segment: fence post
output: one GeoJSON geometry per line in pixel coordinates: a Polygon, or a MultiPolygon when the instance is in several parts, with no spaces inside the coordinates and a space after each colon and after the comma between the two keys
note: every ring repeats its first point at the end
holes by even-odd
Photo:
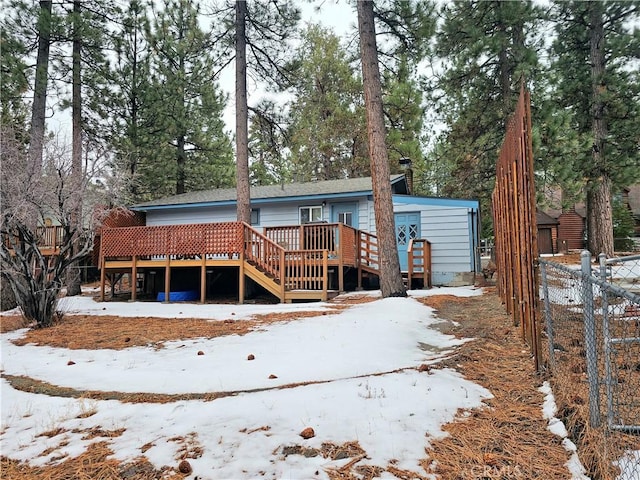
{"type": "Polygon", "coordinates": [[[549,297],[548,281],[546,264],[542,261],[540,262],[541,272],[541,277],[543,293],[544,311],[545,322],[549,348],[549,361],[552,371],[555,371],[556,366],[555,359],[554,338],[553,321],[549,297]]]}
{"type": "MultiPolygon", "coordinates": [[[[609,326],[608,297],[608,292],[603,290],[600,295],[602,300],[602,310],[603,332],[605,364],[605,384],[607,403],[607,424],[610,428],[613,424],[614,416],[612,373],[611,356],[611,338],[609,326]]],[[[603,282],[607,281],[607,266],[606,261],[607,257],[605,253],[599,254],[600,271],[600,275],[603,282]]]]}
{"type": "Polygon", "coordinates": [[[582,295],[586,359],[587,375],[589,386],[589,408],[590,418],[589,422],[591,427],[600,427],[599,393],[597,355],[596,332],[593,292],[591,278],[591,253],[584,249],[581,253],[582,295]]]}

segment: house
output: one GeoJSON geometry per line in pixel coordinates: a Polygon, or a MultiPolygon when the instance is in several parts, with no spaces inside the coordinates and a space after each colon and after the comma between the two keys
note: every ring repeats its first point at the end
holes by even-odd
{"type": "MultiPolygon", "coordinates": [[[[135,244],[136,257],[145,257],[144,261],[138,263],[135,276],[143,271],[147,284],[152,284],[151,290],[174,289],[178,282],[189,283],[188,276],[201,279],[193,283],[193,288],[200,287],[202,299],[208,296],[207,286],[221,273],[215,269],[237,266],[235,275],[249,278],[269,291],[269,283],[253,270],[256,263],[265,262],[259,267],[269,270],[266,276],[280,279],[280,275],[314,271],[296,290],[313,290],[316,282],[324,283],[331,290],[345,290],[351,284],[360,286],[367,276],[374,282],[377,271],[377,245],[371,177],[251,187],[251,226],[236,223],[236,192],[234,188],[185,193],[136,205],[131,209],[146,216],[145,227],[129,227],[127,235],[136,237],[117,236],[117,231],[125,233],[124,229],[107,229],[103,232],[101,258],[106,272],[131,270],[132,266],[121,259],[126,256],[125,246],[135,244]],[[162,280],[161,263],[152,264],[153,258],[161,256],[153,242],[159,242],[162,235],[172,235],[172,249],[170,255],[175,266],[198,267],[189,256],[195,255],[208,265],[189,273],[179,272],[162,280]],[[191,245],[207,235],[221,235],[227,248],[222,245],[197,247],[212,250],[199,256],[191,245]],[[167,229],[182,230],[179,238],[167,229]],[[279,267],[274,262],[274,258],[288,263],[279,267]],[[323,250],[328,253],[322,264],[319,259],[323,250]],[[315,251],[315,261],[310,257],[309,251],[315,251]],[[241,258],[250,260],[241,267],[241,258]],[[144,251],[143,245],[148,245],[150,250],[144,251]]],[[[404,272],[414,270],[408,259],[418,257],[418,240],[426,240],[430,249],[430,257],[423,261],[430,273],[424,284],[445,285],[472,284],[480,265],[476,252],[479,228],[479,203],[475,200],[422,197],[410,195],[408,183],[404,173],[390,177],[395,216],[396,236],[401,267],[404,272]]],[[[303,292],[293,293],[293,287],[284,292],[271,291],[283,301],[302,298],[303,292]]],[[[283,279],[278,288],[285,289],[283,279]]]]}
{"type": "Polygon", "coordinates": [[[538,249],[540,254],[554,254],[558,252],[558,229],[559,221],[547,214],[537,209],[536,214],[536,218],[538,230],[538,249]]]}
{"type": "Polygon", "coordinates": [[[640,184],[635,184],[625,189],[625,197],[623,199],[629,207],[632,213],[634,220],[634,236],[637,237],[636,240],[640,237],[640,184]]]}

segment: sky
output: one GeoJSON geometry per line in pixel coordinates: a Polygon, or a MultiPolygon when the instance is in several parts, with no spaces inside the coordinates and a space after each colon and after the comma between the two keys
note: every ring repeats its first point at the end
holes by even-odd
{"type": "MultiPolygon", "coordinates": [[[[440,367],[437,363],[467,340],[441,333],[437,325],[447,321],[436,317],[434,310],[415,300],[418,296],[448,294],[459,296],[482,295],[482,289],[459,287],[410,292],[409,298],[387,298],[354,305],[338,313],[327,313],[327,303],[263,305],[215,305],[120,302],[95,303],[90,295],[63,299],[60,306],[67,316],[77,314],[201,318],[212,321],[237,320],[268,312],[318,311],[318,316],[299,318],[292,322],[270,324],[248,334],[167,342],[161,347],[150,345],[117,350],[73,350],[32,345],[17,346],[11,342],[25,334],[26,329],[0,335],[1,367],[5,374],[26,376],[69,388],[127,392],[164,393],[241,392],[209,402],[195,400],[158,404],[52,397],[15,390],[2,378],[0,447],[4,456],[38,465],[82,454],[91,442],[106,441],[117,459],[127,462],[141,455],[141,451],[155,467],[176,466],[185,451],[191,453],[192,478],[206,479],[245,478],[329,478],[325,470],[340,467],[352,459],[332,460],[320,456],[286,455],[284,448],[297,445],[319,449],[324,442],[339,444],[357,440],[368,456],[359,462],[384,467],[393,459],[397,467],[428,476],[419,463],[430,443],[446,435],[441,426],[450,421],[461,420],[493,395],[487,389],[462,377],[455,369],[440,367]],[[86,432],[99,428],[103,430],[124,429],[120,436],[90,438],[86,432]],[[307,427],[313,428],[316,436],[305,441],[298,434],[307,427]],[[422,364],[433,365],[429,372],[420,372],[415,368],[422,364]],[[302,382],[300,386],[283,389],[277,387],[302,382]],[[41,435],[59,427],[57,435],[41,435]]],[[[555,434],[566,437],[555,416],[553,396],[547,388],[545,404],[539,409],[555,434]]],[[[578,457],[567,440],[567,473],[571,479],[586,480],[578,457]]],[[[634,452],[620,461],[634,464],[634,452]]],[[[378,291],[346,295],[377,295],[378,291]]]]}

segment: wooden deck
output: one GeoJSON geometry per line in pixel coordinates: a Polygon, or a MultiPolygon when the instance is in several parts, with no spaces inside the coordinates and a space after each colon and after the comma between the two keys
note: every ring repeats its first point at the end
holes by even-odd
{"type": "Polygon", "coordinates": [[[241,304],[245,299],[245,278],[249,278],[283,302],[298,300],[324,300],[345,289],[344,273],[349,269],[357,269],[358,287],[361,285],[363,275],[377,274],[378,266],[377,237],[340,223],[328,223],[273,227],[266,227],[262,233],[242,222],[160,226],[144,226],[102,229],[99,262],[101,277],[100,297],[104,301],[107,276],[126,273],[136,280],[136,287],[131,288],[131,299],[135,300],[138,292],[137,279],[152,271],[163,273],[162,287],[165,299],[170,299],[170,291],[182,290],[176,281],[172,282],[172,272],[182,268],[197,268],[199,275],[200,301],[205,303],[207,291],[207,272],[218,267],[231,267],[238,270],[238,299],[241,304]],[[329,288],[330,281],[336,286],[329,288]]]}
{"type": "MultiPolygon", "coordinates": [[[[39,248],[41,254],[46,257],[54,256],[60,254],[60,247],[64,244],[65,232],[64,228],[59,226],[45,226],[36,228],[37,241],[39,248]]],[[[7,248],[11,250],[22,242],[16,237],[9,237],[4,234],[2,240],[7,248]]]]}

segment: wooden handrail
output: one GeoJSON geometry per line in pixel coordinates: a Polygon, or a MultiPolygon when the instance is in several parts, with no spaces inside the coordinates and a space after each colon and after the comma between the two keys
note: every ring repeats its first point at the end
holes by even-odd
{"type": "MultiPolygon", "coordinates": [[[[64,244],[65,230],[63,226],[43,226],[41,227],[37,227],[36,231],[38,247],[42,250],[57,251],[64,244]]],[[[12,249],[19,241],[18,237],[9,237],[9,235],[3,235],[2,241],[8,249],[12,249]]]]}
{"type": "Polygon", "coordinates": [[[253,263],[268,275],[272,277],[279,285],[286,284],[285,277],[287,269],[283,268],[281,259],[284,258],[285,249],[273,241],[257,231],[247,224],[243,222],[244,254],[246,260],[253,263]]]}
{"type": "Polygon", "coordinates": [[[286,249],[266,236],[256,231],[249,224],[243,224],[244,228],[245,248],[244,254],[246,259],[252,262],[263,271],[272,277],[281,287],[281,291],[302,289],[309,290],[320,290],[327,292],[327,265],[328,253],[327,249],[303,250],[292,250],[286,249]]]}
{"type": "Polygon", "coordinates": [[[367,267],[371,269],[379,270],[379,258],[377,238],[376,236],[364,231],[359,231],[358,248],[358,257],[359,265],[367,267]]]}

